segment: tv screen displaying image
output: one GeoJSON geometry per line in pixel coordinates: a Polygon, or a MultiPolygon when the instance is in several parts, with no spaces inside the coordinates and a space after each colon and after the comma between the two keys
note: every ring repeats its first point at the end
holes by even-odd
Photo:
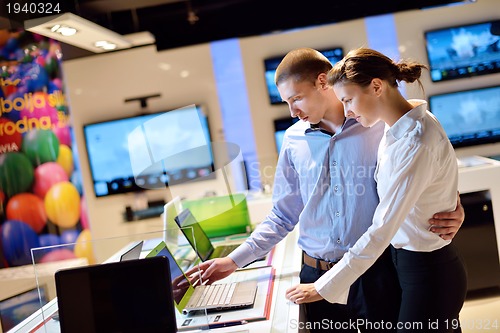
{"type": "Polygon", "coordinates": [[[433,30],[425,32],[425,38],[427,54],[430,67],[431,81],[436,82],[474,76],[500,72],[500,21],[491,21],[488,22],[451,27],[433,30]]]}
{"type": "Polygon", "coordinates": [[[487,143],[491,143],[500,141],[500,86],[495,86],[471,90],[447,93],[431,96],[429,98],[429,109],[438,119],[442,125],[454,147],[463,147],[487,143]]]}
{"type": "Polygon", "coordinates": [[[210,148],[202,150],[195,148],[206,146],[211,142],[207,118],[200,105],[193,105],[184,108],[84,125],[83,129],[94,190],[96,197],[160,188],[170,185],[180,184],[190,181],[210,179],[215,177],[213,171],[213,155],[210,148]]]}
{"type": "Polygon", "coordinates": [[[274,120],[275,138],[276,148],[279,154],[279,151],[280,153],[282,147],[283,139],[285,132],[288,128],[299,120],[299,118],[285,117],[287,118],[282,118],[274,120]]]}
{"type": "MultiPolygon", "coordinates": [[[[283,103],[280,96],[277,88],[274,81],[276,69],[283,58],[285,56],[283,55],[275,57],[269,58],[264,60],[265,70],[265,79],[268,93],[271,104],[279,104],[283,103]]],[[[328,58],[332,64],[334,64],[343,58],[343,49],[339,47],[322,50],[318,50],[328,58]]]]}

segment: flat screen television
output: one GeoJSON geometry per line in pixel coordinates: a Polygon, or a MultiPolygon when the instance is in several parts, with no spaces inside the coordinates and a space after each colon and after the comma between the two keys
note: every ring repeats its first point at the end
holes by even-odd
{"type": "Polygon", "coordinates": [[[209,145],[211,141],[207,117],[200,105],[192,105],[183,108],[151,114],[147,114],[84,125],[83,129],[94,190],[96,197],[100,197],[159,188],[191,181],[210,179],[215,177],[213,172],[214,162],[211,148],[201,150],[195,148],[209,145]]]}
{"type": "Polygon", "coordinates": [[[500,20],[487,22],[450,27],[428,31],[424,32],[427,54],[430,68],[431,80],[437,82],[500,72],[500,20]]]}
{"type": "Polygon", "coordinates": [[[278,154],[281,150],[283,139],[286,129],[287,129],[292,125],[299,120],[299,118],[285,117],[287,118],[282,118],[274,120],[275,138],[276,148],[278,152],[278,154]]]}
{"type": "MultiPolygon", "coordinates": [[[[283,55],[275,57],[269,58],[264,60],[265,70],[265,79],[269,98],[271,104],[279,104],[283,103],[280,96],[277,88],[274,81],[276,69],[283,58],[285,56],[283,55]]],[[[329,59],[332,64],[334,64],[343,58],[343,49],[340,47],[334,47],[336,48],[323,49],[325,50],[318,50],[323,54],[329,59]]]]}
{"type": "Polygon", "coordinates": [[[429,109],[438,119],[442,125],[454,147],[463,147],[496,142],[500,141],[500,86],[496,86],[455,92],[429,96],[429,109]]]}

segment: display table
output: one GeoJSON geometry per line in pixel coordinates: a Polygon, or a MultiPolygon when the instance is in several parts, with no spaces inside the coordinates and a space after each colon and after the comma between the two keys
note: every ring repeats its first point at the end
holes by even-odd
{"type": "MultiPolygon", "coordinates": [[[[293,325],[293,320],[299,318],[299,306],[287,301],[284,296],[286,289],[299,282],[298,276],[300,269],[300,262],[301,252],[297,245],[297,236],[295,231],[290,234],[281,242],[277,245],[272,254],[272,265],[274,269],[275,275],[273,286],[268,296],[269,297],[268,306],[269,319],[265,320],[255,321],[244,324],[238,325],[237,330],[260,333],[271,332],[297,332],[296,328],[297,324],[293,325]]],[[[56,333],[60,331],[56,321],[52,320],[51,317],[57,310],[57,300],[55,297],[41,309],[26,319],[10,331],[15,333],[44,332],[56,333]]],[[[215,328],[221,332],[235,332],[235,326],[215,328]]],[[[188,329],[182,329],[191,332],[200,330],[188,329]]]]}

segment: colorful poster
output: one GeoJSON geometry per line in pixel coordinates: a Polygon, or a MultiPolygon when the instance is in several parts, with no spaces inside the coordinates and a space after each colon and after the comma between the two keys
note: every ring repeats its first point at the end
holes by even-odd
{"type": "MultiPolygon", "coordinates": [[[[65,95],[60,63],[62,58],[60,44],[56,41],[24,31],[0,30],[0,247],[0,267],[9,267],[32,264],[31,248],[78,242],[84,237],[87,241],[90,235],[77,157],[70,122],[70,114],[65,95]]],[[[74,258],[81,255],[78,251],[60,250],[55,249],[44,254],[35,260],[41,262],[74,258]]]]}

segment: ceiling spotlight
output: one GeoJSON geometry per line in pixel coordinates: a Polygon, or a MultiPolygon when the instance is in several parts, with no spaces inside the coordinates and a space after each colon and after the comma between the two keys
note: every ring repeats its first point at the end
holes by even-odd
{"type": "Polygon", "coordinates": [[[57,24],[50,28],[50,31],[55,33],[59,33],[64,36],[71,36],[77,33],[77,29],[67,26],[59,25],[61,24],[57,24]]]}
{"type": "Polygon", "coordinates": [[[132,43],[123,36],[115,32],[105,28],[97,24],[71,13],[64,13],[66,14],[49,16],[24,21],[25,29],[32,32],[72,45],[97,53],[111,50],[129,48],[133,46],[132,43]],[[103,41],[107,42],[99,46],[95,45],[103,41]]]}

